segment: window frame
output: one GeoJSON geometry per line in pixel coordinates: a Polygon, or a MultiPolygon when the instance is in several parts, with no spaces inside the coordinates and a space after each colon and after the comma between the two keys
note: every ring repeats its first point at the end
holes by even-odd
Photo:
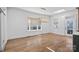
{"type": "MultiPolygon", "coordinates": [[[[28,21],[27,31],[42,31],[42,22],[39,24],[41,25],[36,25],[37,30],[36,28],[36,30],[32,30],[31,27],[32,27],[31,24],[31,20],[29,16],[28,21]],[[37,27],[40,26],[40,29],[37,27]]],[[[39,20],[41,21],[41,19],[39,20]]],[[[32,18],[33,18],[33,17],[32,16],[32,18]]]]}

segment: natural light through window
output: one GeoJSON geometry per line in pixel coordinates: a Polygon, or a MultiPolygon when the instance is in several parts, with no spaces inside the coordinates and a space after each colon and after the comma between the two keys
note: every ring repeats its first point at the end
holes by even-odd
{"type": "Polygon", "coordinates": [[[32,31],[37,31],[42,30],[41,21],[41,20],[42,19],[38,18],[29,17],[28,20],[28,25],[27,30],[32,31]]]}

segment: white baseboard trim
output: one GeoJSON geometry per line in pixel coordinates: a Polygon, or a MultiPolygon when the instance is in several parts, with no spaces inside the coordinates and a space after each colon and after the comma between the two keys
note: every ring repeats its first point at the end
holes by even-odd
{"type": "MultiPolygon", "coordinates": [[[[20,38],[31,36],[39,35],[42,34],[46,34],[44,33],[39,33],[37,34],[26,35],[22,35],[13,37],[9,37],[8,40],[10,40],[20,38]]],[[[48,31],[48,33],[49,33],[49,32],[48,31]]]]}

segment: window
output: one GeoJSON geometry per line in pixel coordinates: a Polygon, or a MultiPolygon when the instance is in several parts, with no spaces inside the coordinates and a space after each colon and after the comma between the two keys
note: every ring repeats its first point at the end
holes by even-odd
{"type": "Polygon", "coordinates": [[[35,31],[42,30],[41,21],[41,20],[42,19],[38,18],[29,17],[28,20],[28,25],[27,30],[31,31],[35,31]]]}

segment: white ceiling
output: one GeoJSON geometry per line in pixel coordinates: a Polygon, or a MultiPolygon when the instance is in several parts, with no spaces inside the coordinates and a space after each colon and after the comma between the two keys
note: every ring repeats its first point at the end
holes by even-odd
{"type": "Polygon", "coordinates": [[[75,9],[75,7],[18,7],[21,9],[28,11],[37,13],[47,15],[52,15],[57,13],[58,11],[63,10],[65,10],[61,12],[63,12],[75,9]],[[45,9],[47,10],[42,10],[45,9]],[[42,9],[41,10],[41,8],[42,8],[42,9]]]}

